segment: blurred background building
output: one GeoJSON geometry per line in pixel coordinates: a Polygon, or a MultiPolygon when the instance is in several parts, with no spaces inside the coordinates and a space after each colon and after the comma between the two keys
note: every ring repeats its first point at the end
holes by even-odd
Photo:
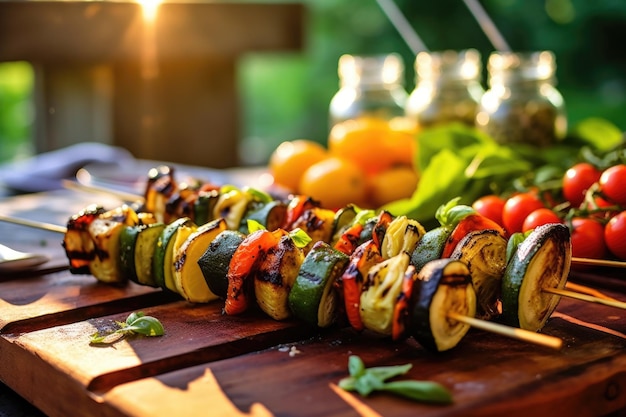
{"type": "MultiPolygon", "coordinates": [[[[416,83],[413,67],[414,55],[385,15],[375,0],[302,0],[307,12],[304,28],[304,44],[301,50],[251,51],[237,58],[236,75],[240,101],[238,163],[246,165],[264,164],[272,151],[281,141],[305,137],[325,144],[328,131],[328,104],[338,88],[337,61],[342,54],[373,54],[395,52],[403,57],[406,69],[406,90],[411,91],[416,83]]],[[[619,0],[480,0],[513,50],[551,50],[556,54],[558,87],[564,97],[570,126],[587,117],[600,117],[611,121],[621,129],[626,131],[626,52],[621,38],[626,31],[626,2],[619,0]]],[[[408,0],[394,0],[430,50],[474,48],[481,52],[484,64],[493,47],[461,0],[441,0],[437,2],[408,0]]],[[[33,140],[36,122],[33,90],[36,76],[33,67],[27,62],[0,62],[0,162],[28,156],[36,151],[33,140]]],[[[107,133],[106,126],[103,131],[83,140],[101,140],[107,133]]],[[[271,3],[289,3],[275,0],[271,3]]]]}

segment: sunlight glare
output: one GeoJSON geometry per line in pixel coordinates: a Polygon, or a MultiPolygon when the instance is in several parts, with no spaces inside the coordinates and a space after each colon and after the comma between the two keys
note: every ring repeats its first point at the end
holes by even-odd
{"type": "Polygon", "coordinates": [[[159,7],[161,3],[161,0],[137,0],[140,5],[142,6],[143,14],[144,19],[151,22],[155,20],[157,13],[159,7]]]}

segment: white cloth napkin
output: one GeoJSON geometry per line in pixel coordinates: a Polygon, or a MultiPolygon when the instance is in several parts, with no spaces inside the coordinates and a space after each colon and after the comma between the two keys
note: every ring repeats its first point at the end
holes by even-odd
{"type": "Polygon", "coordinates": [[[81,168],[92,163],[102,163],[123,164],[133,160],[133,155],[128,151],[122,148],[94,142],[84,142],[64,148],[44,153],[22,160],[0,165],[0,181],[5,187],[18,192],[39,192],[62,188],[62,179],[74,179],[77,171],[81,168]]]}

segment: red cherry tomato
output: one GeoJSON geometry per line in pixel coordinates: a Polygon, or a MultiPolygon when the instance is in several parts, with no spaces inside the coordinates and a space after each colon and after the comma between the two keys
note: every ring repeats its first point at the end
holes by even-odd
{"type": "Polygon", "coordinates": [[[591,218],[574,218],[572,221],[572,231],[571,235],[572,249],[572,256],[576,257],[598,259],[604,259],[607,254],[607,249],[604,237],[604,226],[599,222],[591,218]]]}
{"type": "Polygon", "coordinates": [[[543,202],[538,197],[535,193],[526,192],[524,193],[517,194],[509,198],[505,203],[502,214],[502,218],[503,224],[509,235],[522,231],[524,221],[529,214],[538,209],[545,207],[543,202]]]}
{"type": "Polygon", "coordinates": [[[472,204],[472,208],[478,213],[492,220],[503,227],[502,214],[504,206],[506,200],[500,196],[494,195],[489,195],[481,197],[472,204]]]}
{"type": "Polygon", "coordinates": [[[578,163],[567,170],[563,179],[563,196],[570,202],[572,206],[577,207],[583,202],[586,191],[590,188],[592,184],[598,182],[602,173],[598,168],[588,163],[578,163]]]}
{"type": "Polygon", "coordinates": [[[609,250],[613,255],[621,260],[626,260],[626,211],[622,211],[610,220],[605,227],[604,236],[606,244],[609,250]]]}
{"type": "Polygon", "coordinates": [[[621,206],[626,206],[626,165],[620,164],[611,167],[602,172],[600,179],[599,178],[600,189],[604,196],[610,201],[621,206]]]}
{"type": "Polygon", "coordinates": [[[539,208],[530,213],[526,218],[523,223],[522,231],[525,232],[533,229],[537,227],[545,224],[554,223],[562,223],[561,218],[552,210],[548,208],[539,208]]]}

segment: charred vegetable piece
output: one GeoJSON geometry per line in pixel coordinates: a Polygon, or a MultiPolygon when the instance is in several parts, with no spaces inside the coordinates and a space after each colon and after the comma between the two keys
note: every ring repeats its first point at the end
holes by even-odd
{"type": "Polygon", "coordinates": [[[371,267],[383,261],[382,255],[381,255],[377,245],[371,239],[356,248],[350,257],[348,266],[342,275],[339,284],[343,298],[345,311],[350,325],[356,330],[360,331],[364,329],[360,311],[360,301],[363,285],[366,278],[371,267]]]}
{"type": "Polygon", "coordinates": [[[424,227],[416,220],[407,218],[406,216],[400,216],[393,219],[388,225],[382,241],[381,249],[381,253],[385,259],[391,258],[403,252],[410,254],[414,251],[419,241],[425,233],[424,227]]]}
{"type": "Polygon", "coordinates": [[[295,195],[289,202],[287,206],[287,210],[284,222],[281,228],[287,230],[291,230],[294,228],[293,224],[297,219],[301,217],[304,211],[316,207],[320,207],[320,204],[311,198],[303,195],[295,195]]]}
{"type": "Polygon", "coordinates": [[[89,269],[92,275],[100,281],[108,283],[124,283],[128,279],[122,274],[120,262],[120,234],[125,227],[135,225],[139,223],[139,219],[136,212],[128,206],[123,206],[106,212],[100,215],[91,222],[88,227],[89,233],[94,244],[95,256],[89,264],[89,269]]]}
{"type": "Polygon", "coordinates": [[[249,234],[248,225],[248,220],[254,220],[260,224],[269,231],[273,231],[279,229],[285,221],[287,213],[287,206],[284,202],[277,200],[276,200],[262,204],[245,214],[240,227],[240,231],[245,234],[249,234]]]}
{"type": "Polygon", "coordinates": [[[405,251],[393,257],[385,260],[375,265],[370,268],[363,286],[363,290],[360,299],[360,315],[365,328],[384,335],[391,335],[393,323],[395,306],[402,289],[403,278],[409,266],[410,258],[405,251]]]}
{"type": "Polygon", "coordinates": [[[417,271],[413,265],[409,265],[406,270],[403,277],[401,291],[396,302],[393,313],[392,334],[392,340],[396,341],[405,339],[408,335],[408,330],[410,326],[410,305],[411,299],[416,280],[417,280],[417,271]]]}
{"type": "Polygon", "coordinates": [[[210,290],[220,298],[225,299],[227,294],[228,286],[228,272],[230,261],[238,247],[244,241],[245,235],[239,231],[225,230],[213,239],[204,253],[198,260],[199,265],[205,280],[210,290]]]}
{"type": "Polygon", "coordinates": [[[174,168],[164,165],[150,169],[148,173],[148,179],[144,196],[144,207],[145,211],[155,214],[157,221],[166,223],[165,219],[166,205],[171,196],[178,191],[178,185],[174,178],[174,168]]]}
{"type": "Polygon", "coordinates": [[[384,237],[389,224],[393,221],[394,217],[392,214],[387,211],[381,211],[378,216],[377,222],[375,224],[372,231],[372,238],[379,248],[382,248],[384,237]]]}
{"type": "Polygon", "coordinates": [[[547,224],[534,229],[523,242],[518,245],[505,270],[502,286],[503,321],[509,325],[532,331],[540,331],[552,313],[556,308],[560,300],[560,296],[544,292],[542,288],[564,289],[570,269],[572,253],[570,232],[567,226],[560,224],[547,224]]]}
{"type": "Polygon", "coordinates": [[[367,222],[375,216],[374,210],[359,210],[352,220],[352,223],[347,225],[342,228],[343,233],[339,233],[339,236],[335,235],[332,245],[338,250],[349,256],[356,248],[358,246],[364,242],[363,237],[364,231],[366,228],[367,222]]]}
{"type": "Polygon", "coordinates": [[[470,232],[461,240],[450,258],[459,260],[467,264],[471,274],[472,282],[477,298],[477,317],[483,319],[491,319],[499,314],[498,307],[501,295],[502,279],[506,266],[506,259],[507,241],[498,230],[480,230],[470,232]]]}
{"type": "Polygon", "coordinates": [[[174,280],[174,268],[173,259],[175,251],[175,244],[179,233],[187,235],[191,234],[193,228],[197,227],[190,218],[185,217],[177,220],[167,225],[163,230],[156,243],[153,259],[153,271],[156,284],[161,288],[176,292],[174,280]]]}
{"type": "Polygon", "coordinates": [[[304,258],[304,252],[298,248],[290,235],[285,232],[279,239],[276,245],[269,249],[255,274],[254,287],[257,303],[262,311],[275,320],[284,320],[291,316],[288,299],[304,258]]]}
{"type": "Polygon", "coordinates": [[[277,244],[280,236],[265,229],[260,229],[247,236],[236,249],[232,257],[230,262],[227,276],[228,280],[228,288],[226,296],[224,312],[229,315],[236,315],[245,312],[254,298],[254,274],[265,257],[267,252],[277,244]]]}
{"type": "Polygon", "coordinates": [[[252,195],[234,187],[222,187],[219,198],[216,203],[213,210],[213,219],[221,218],[225,219],[230,230],[238,230],[245,213],[247,212],[248,205],[252,200],[252,195]]]}
{"type": "Polygon", "coordinates": [[[472,285],[469,268],[461,261],[449,259],[439,259],[427,263],[418,274],[411,300],[412,310],[410,322],[410,331],[413,337],[426,349],[437,352],[449,350],[457,346],[469,329],[468,325],[448,317],[448,313],[452,312],[469,317],[474,317],[476,309],[476,296],[472,285]]]}
{"type": "Polygon", "coordinates": [[[480,230],[496,230],[502,237],[506,236],[506,232],[502,227],[492,220],[477,213],[471,213],[462,218],[456,225],[448,237],[441,255],[442,258],[449,258],[462,239],[470,232],[480,230]]]}
{"type": "Polygon", "coordinates": [[[335,289],[334,283],[342,274],[349,260],[348,256],[338,251],[323,241],[318,241],[313,246],[304,259],[293,287],[289,295],[289,306],[295,317],[313,325],[321,327],[327,327],[335,323],[338,304],[338,295],[335,289]]]}
{"type": "Polygon", "coordinates": [[[330,243],[333,247],[345,231],[353,225],[355,220],[356,216],[360,209],[356,205],[352,204],[349,204],[337,210],[334,217],[333,226],[333,236],[330,243]]]}
{"type": "Polygon", "coordinates": [[[227,228],[226,221],[220,218],[205,224],[199,227],[189,235],[176,251],[174,255],[174,281],[177,292],[188,301],[196,303],[205,303],[216,299],[219,297],[211,291],[206,282],[199,265],[198,261],[212,241],[223,231],[227,228]]]}
{"type": "Polygon", "coordinates": [[[214,209],[219,197],[219,190],[215,189],[209,190],[202,190],[198,192],[198,195],[194,202],[193,213],[193,219],[196,224],[202,225],[214,219],[214,209]]]}
{"type": "MultiPolygon", "coordinates": [[[[311,238],[312,242],[321,241],[329,243],[332,235],[334,218],[334,211],[318,207],[315,207],[304,210],[302,213],[291,225],[289,231],[299,228],[308,234],[311,238]]],[[[305,253],[308,251],[313,243],[307,248],[305,248],[305,253]]]]}
{"type": "Polygon", "coordinates": [[[93,221],[106,211],[103,207],[96,205],[91,205],[71,217],[67,223],[67,231],[64,235],[62,244],[69,262],[69,269],[72,274],[90,274],[89,264],[96,256],[94,243],[89,232],[89,226],[93,221]]]}

